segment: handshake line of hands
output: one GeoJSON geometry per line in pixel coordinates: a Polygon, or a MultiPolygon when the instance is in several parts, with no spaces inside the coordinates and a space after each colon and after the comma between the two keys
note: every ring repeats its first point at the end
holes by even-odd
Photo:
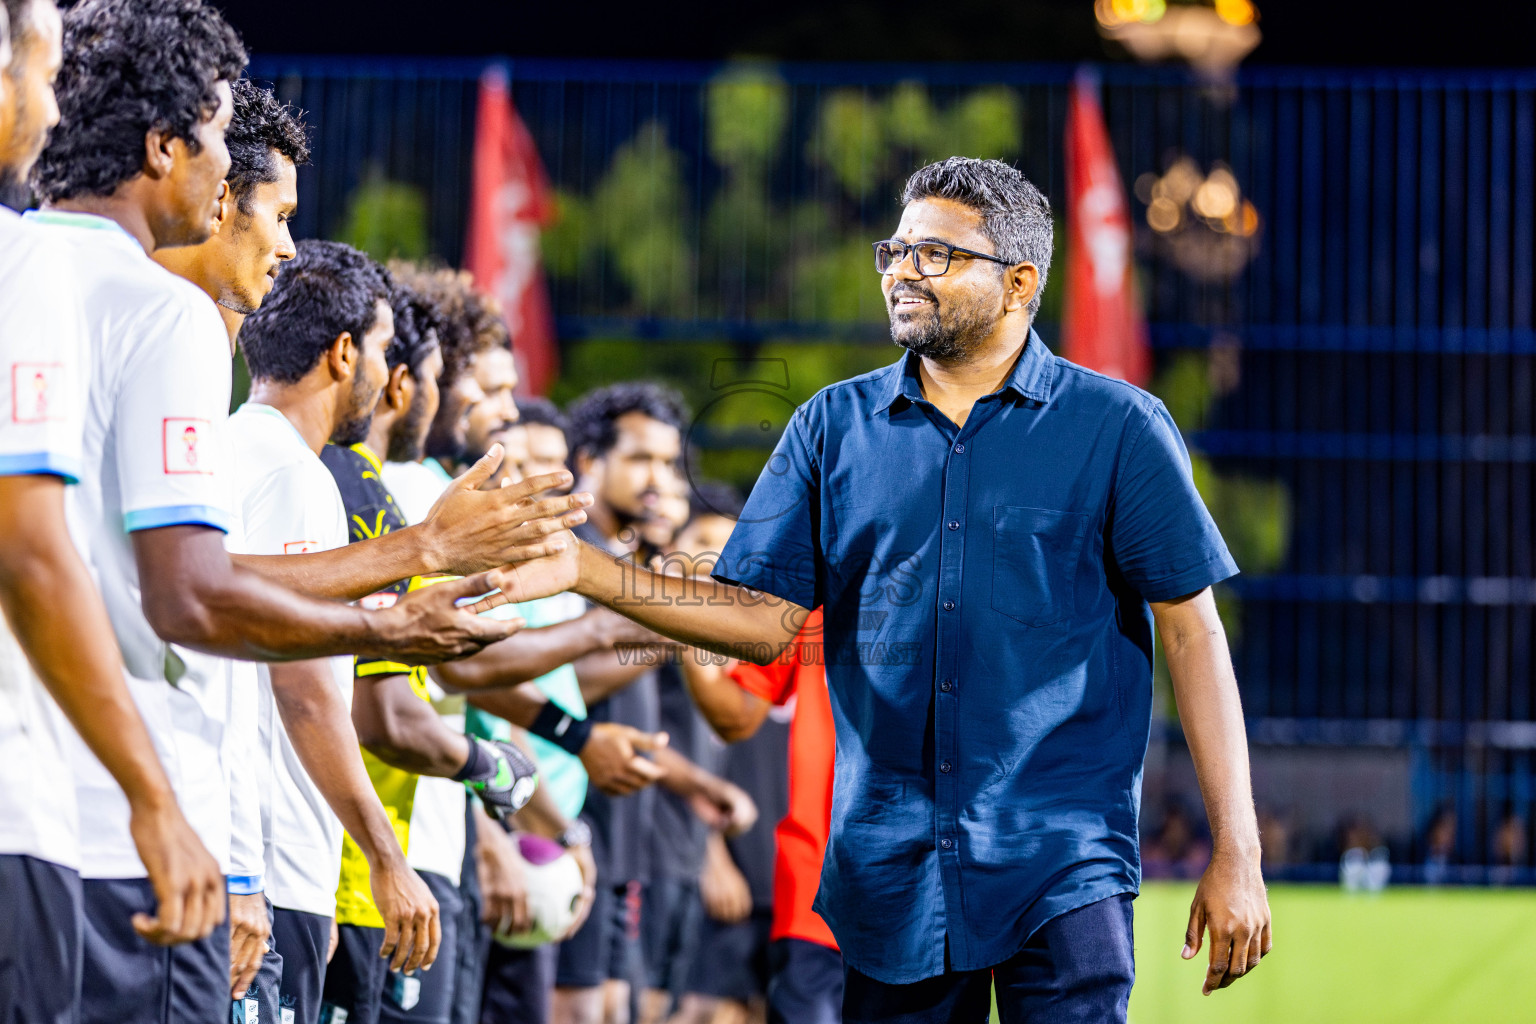
{"type": "Polygon", "coordinates": [[[524,602],[569,590],[576,582],[576,541],[570,530],[586,521],[585,508],[594,502],[590,493],[543,495],[570,486],[573,477],[566,471],[544,474],[514,483],[506,479],[500,488],[482,489],[502,461],[502,446],[494,444],[489,452],[447,487],[419,526],[424,561],[439,572],[462,577],[413,592],[376,615],[379,640],[374,650],[359,652],[409,664],[432,664],[467,656],[516,633],[526,625],[522,618],[498,619],[482,617],[480,613],[510,602],[524,602]]]}

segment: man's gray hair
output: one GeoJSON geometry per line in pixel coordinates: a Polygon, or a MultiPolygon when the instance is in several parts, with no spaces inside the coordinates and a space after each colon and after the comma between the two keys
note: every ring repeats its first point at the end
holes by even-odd
{"type": "Polygon", "coordinates": [[[981,229],[997,249],[994,254],[1013,263],[1031,262],[1037,269],[1039,277],[1037,289],[1027,308],[1031,318],[1038,312],[1053,254],[1053,222],[1048,199],[1014,167],[1002,161],[954,156],[921,168],[908,179],[900,196],[903,205],[933,197],[953,200],[977,210],[982,216],[981,229]]]}

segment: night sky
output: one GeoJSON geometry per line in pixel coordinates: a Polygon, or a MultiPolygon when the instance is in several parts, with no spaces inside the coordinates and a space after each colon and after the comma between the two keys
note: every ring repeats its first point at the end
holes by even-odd
{"type": "MultiPolygon", "coordinates": [[[[865,0],[785,0],[763,3],[692,0],[652,3],[491,0],[372,0],[217,0],[255,52],[277,53],[419,54],[432,55],[704,59],[751,55],[804,60],[1103,60],[1113,55],[1096,33],[1090,0],[938,0],[932,3],[876,3],[865,0]]],[[[1488,13],[1502,5],[1386,4],[1331,0],[1259,0],[1264,41],[1248,62],[1285,65],[1458,66],[1530,66],[1533,62],[1527,33],[1488,13]]]]}

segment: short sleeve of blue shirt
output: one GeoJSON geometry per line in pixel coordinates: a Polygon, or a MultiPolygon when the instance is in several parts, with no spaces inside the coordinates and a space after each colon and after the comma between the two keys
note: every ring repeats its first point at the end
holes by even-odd
{"type": "Polygon", "coordinates": [[[1189,456],[1172,418],[1160,401],[1149,408],[1146,423],[1127,445],[1118,468],[1107,532],[1115,563],[1126,580],[1149,602],[1169,600],[1197,592],[1239,571],[1194,484],[1189,456]]]}
{"type": "Polygon", "coordinates": [[[820,532],[820,501],[818,475],[807,441],[807,407],[795,412],[764,468],[711,575],[716,579],[762,591],[808,609],[822,604],[820,532]]]}

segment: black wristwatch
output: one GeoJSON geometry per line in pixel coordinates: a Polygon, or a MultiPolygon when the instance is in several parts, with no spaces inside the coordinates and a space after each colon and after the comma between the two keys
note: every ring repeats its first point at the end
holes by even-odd
{"type": "Polygon", "coordinates": [[[554,839],[562,848],[569,849],[573,847],[585,846],[590,847],[592,840],[592,831],[586,822],[579,820],[575,820],[554,839]]]}

